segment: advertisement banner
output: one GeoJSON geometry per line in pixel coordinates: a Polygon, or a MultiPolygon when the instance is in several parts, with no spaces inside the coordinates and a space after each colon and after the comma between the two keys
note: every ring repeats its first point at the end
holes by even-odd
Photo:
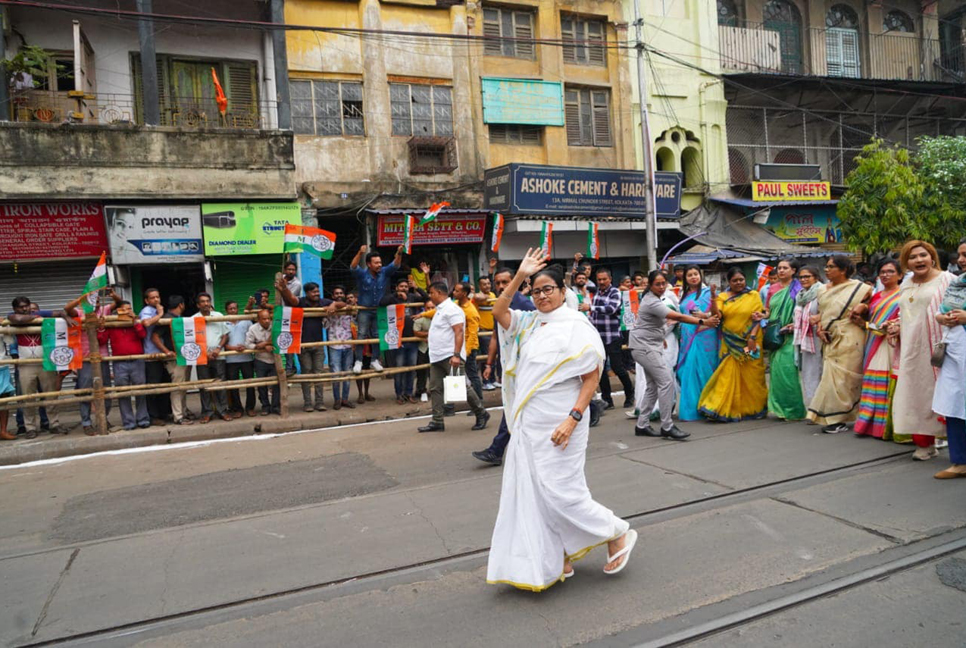
{"type": "MultiPolygon", "coordinates": [[[[465,216],[441,216],[426,225],[416,225],[412,239],[412,246],[474,243],[481,243],[484,238],[486,223],[486,214],[465,216]]],[[[378,219],[377,246],[397,246],[403,244],[404,232],[404,215],[380,215],[378,219]]]]}
{"type": "Polygon", "coordinates": [[[823,201],[832,199],[830,182],[824,181],[810,181],[787,182],[765,181],[753,181],[752,186],[752,200],[762,202],[785,201],[823,201]]]}
{"type": "Polygon", "coordinates": [[[204,250],[206,255],[213,256],[271,254],[282,254],[285,240],[285,225],[290,224],[301,225],[301,208],[297,202],[287,203],[222,203],[202,204],[201,210],[204,238],[204,250]]]}
{"type": "Polygon", "coordinates": [[[107,250],[108,244],[102,204],[93,202],[59,202],[55,203],[0,203],[0,261],[42,259],[46,260],[90,257],[97,258],[107,250]]]}
{"type": "Polygon", "coordinates": [[[112,263],[116,265],[139,264],[155,264],[177,262],[200,262],[204,260],[200,212],[199,206],[145,206],[105,205],[110,243],[112,263]]]}
{"type": "MultiPolygon", "coordinates": [[[[515,163],[485,171],[484,196],[486,208],[508,214],[628,216],[643,218],[645,210],[646,175],[640,171],[548,166],[515,163]]],[[[657,172],[655,176],[654,193],[657,217],[672,218],[680,216],[681,173],[657,172]]]]}
{"type": "Polygon", "coordinates": [[[802,244],[815,244],[842,243],[841,223],[837,216],[834,206],[797,207],[782,208],[772,207],[766,226],[778,236],[789,243],[802,244]]]}

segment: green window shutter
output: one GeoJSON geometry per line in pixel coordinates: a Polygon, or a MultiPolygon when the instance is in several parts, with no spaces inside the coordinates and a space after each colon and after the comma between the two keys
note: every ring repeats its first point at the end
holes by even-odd
{"type": "Polygon", "coordinates": [[[230,119],[247,121],[251,120],[251,124],[238,124],[244,126],[258,127],[259,123],[258,89],[257,78],[257,65],[253,62],[232,62],[224,65],[227,85],[224,89],[228,100],[228,109],[227,114],[230,119]]]}
{"type": "MultiPolygon", "coordinates": [[[[135,101],[134,110],[135,119],[137,124],[144,124],[143,73],[141,63],[140,54],[134,53],[131,58],[132,66],[132,77],[134,88],[135,101]]],[[[158,90],[161,125],[167,125],[168,89],[168,59],[163,55],[156,55],[156,65],[158,77],[158,90]]]]}
{"type": "Polygon", "coordinates": [[[229,257],[216,257],[214,263],[214,283],[215,303],[219,311],[229,299],[238,302],[240,310],[244,310],[248,300],[255,290],[263,288],[272,291],[268,300],[273,302],[275,273],[280,271],[280,255],[251,255],[242,257],[237,261],[229,257]]]}

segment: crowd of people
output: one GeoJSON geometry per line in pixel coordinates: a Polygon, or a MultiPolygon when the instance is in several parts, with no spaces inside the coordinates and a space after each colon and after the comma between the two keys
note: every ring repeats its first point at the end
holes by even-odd
{"type": "MultiPolygon", "coordinates": [[[[576,255],[559,295],[566,307],[584,316],[601,340],[605,363],[590,410],[592,419],[615,407],[610,374],[623,386],[623,405],[636,420],[635,434],[682,440],[690,436],[673,421],[738,421],[771,415],[784,421],[807,420],[831,435],[852,429],[856,435],[915,445],[914,459],[925,461],[937,456],[937,437],[948,436],[952,466],[936,475],[940,478],[966,476],[966,276],[942,270],[937,250],[926,241],[910,241],[895,259],[889,256],[857,278],[850,258],[835,254],[821,267],[781,258],[769,282],[757,291],[738,266],[727,271],[725,286],[708,285],[698,265],[623,277],[616,283],[610,270],[576,255]],[[627,292],[636,292],[636,315],[628,316],[627,292]]],[[[453,373],[465,374],[474,430],[484,429],[490,417],[482,405],[483,392],[500,387],[503,338],[495,326],[493,308],[498,297],[510,289],[514,271],[490,261],[490,272],[474,283],[438,281],[425,261],[404,270],[401,247],[388,265],[362,245],[351,263],[354,291],[337,284],[325,298],[316,283],[300,284],[295,263],[287,264],[275,288],[286,306],[322,309],[323,317],[305,317],[301,342],[333,341],[330,346],[304,348],[297,359],[303,374],[338,373],[347,379],[330,383],[334,410],[373,401],[368,378],[357,379],[358,399],[350,400],[352,374],[392,367],[395,399],[398,404],[432,400],[432,418],[419,432],[443,431],[454,407],[444,401],[443,379],[453,373]],[[378,338],[377,308],[405,304],[400,348],[381,354],[376,344],[349,344],[349,340],[378,338]]],[[[192,368],[176,363],[170,328],[158,321],[185,314],[185,298],[170,294],[163,306],[159,290],[147,288],[140,310],[111,291],[99,314],[133,322],[132,327],[99,329],[97,339],[102,356],[164,355],[166,360],[115,360],[106,378],[118,386],[187,382],[192,368]]],[[[224,303],[224,314],[253,313],[255,321],[209,322],[207,329],[207,363],[198,367],[198,379],[232,380],[275,376],[270,291],[262,288],[241,309],[235,301],[224,303]]],[[[280,413],[277,385],[239,390],[200,390],[201,410],[197,416],[186,405],[184,392],[117,399],[124,429],[280,413]]],[[[33,364],[0,367],[0,396],[59,391],[64,376],[33,364]]],[[[33,439],[41,428],[63,433],[55,401],[18,410],[18,433],[33,439]]],[[[81,317],[79,298],[58,311],[41,311],[26,297],[17,297],[8,319],[12,326],[29,326],[36,317],[81,317]]],[[[39,358],[40,335],[27,332],[6,338],[3,352],[12,357],[39,358]]],[[[505,416],[491,446],[473,455],[486,463],[500,464],[509,439],[505,416]]],[[[304,411],[326,411],[324,384],[302,383],[304,411]]],[[[509,295],[511,310],[531,311],[538,296],[527,280],[509,295]]],[[[194,299],[198,314],[218,319],[210,294],[201,293],[194,299]]],[[[90,363],[85,362],[75,379],[78,390],[91,387],[90,363]]],[[[80,405],[82,430],[94,434],[89,402],[80,405]]],[[[5,412],[0,413],[0,438],[13,440],[5,412]]],[[[966,241],[959,249],[959,265],[966,270],[966,241]]],[[[285,358],[288,373],[296,372],[295,356],[285,358]]]]}

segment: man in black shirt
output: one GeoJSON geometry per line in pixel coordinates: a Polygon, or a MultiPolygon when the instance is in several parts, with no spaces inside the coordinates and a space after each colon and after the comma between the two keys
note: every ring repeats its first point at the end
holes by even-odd
{"type": "MultiPolygon", "coordinates": [[[[304,285],[305,297],[295,297],[282,277],[277,286],[286,306],[302,308],[326,308],[328,315],[345,306],[345,302],[337,302],[321,296],[319,285],[313,281],[304,285]]],[[[298,355],[302,374],[321,374],[324,368],[325,348],[320,346],[303,349],[298,355]]],[[[303,401],[304,412],[326,411],[324,404],[324,383],[302,383],[303,401]]],[[[320,313],[313,317],[308,314],[303,317],[301,339],[301,343],[323,342],[323,318],[320,313]]]]}

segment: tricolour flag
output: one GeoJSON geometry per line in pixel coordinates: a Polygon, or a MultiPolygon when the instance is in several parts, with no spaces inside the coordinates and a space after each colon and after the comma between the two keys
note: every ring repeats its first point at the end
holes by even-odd
{"type": "Polygon", "coordinates": [[[587,257],[592,259],[599,260],[600,245],[599,240],[599,223],[595,222],[588,222],[588,229],[587,252],[587,257]]]}
{"type": "Polygon", "coordinates": [[[540,247],[546,256],[552,256],[552,249],[553,245],[552,240],[553,223],[545,221],[542,223],[540,243],[540,247]]]}
{"type": "Polygon", "coordinates": [[[272,334],[274,350],[276,354],[293,354],[300,353],[303,316],[303,308],[281,307],[276,307],[274,312],[272,334]]]}
{"type": "Polygon", "coordinates": [[[640,296],[637,290],[621,291],[621,309],[620,330],[623,331],[632,329],[639,308],[640,296]]]}
{"type": "Polygon", "coordinates": [[[331,259],[335,248],[336,234],[322,229],[290,224],[286,224],[285,231],[283,252],[288,253],[308,252],[323,259],[331,259]]]}
{"type": "Polygon", "coordinates": [[[48,371],[57,371],[80,370],[83,365],[83,359],[81,343],[81,325],[68,325],[66,320],[59,318],[48,318],[43,320],[41,337],[43,357],[43,370],[48,371]]]}
{"type": "Polygon", "coordinates": [[[397,349],[402,346],[402,340],[405,321],[405,304],[397,304],[380,308],[377,314],[378,324],[380,351],[387,351],[397,349]]]}
{"type": "Polygon", "coordinates": [[[407,254],[411,254],[412,242],[415,228],[417,224],[415,217],[408,214],[404,216],[403,247],[403,251],[407,254]]]}
{"type": "Polygon", "coordinates": [[[491,252],[498,253],[502,239],[505,223],[503,214],[494,212],[494,220],[491,238],[491,252]]]}
{"type": "Polygon", "coordinates": [[[103,252],[90,278],[85,286],[82,295],[81,307],[84,313],[92,313],[96,310],[99,291],[106,288],[108,283],[107,274],[106,252],[103,252]]]}
{"type": "Polygon", "coordinates": [[[420,225],[424,225],[433,221],[445,207],[449,207],[450,203],[445,201],[438,203],[434,203],[424,214],[419,223],[420,225]]]}
{"type": "Polygon", "coordinates": [[[769,275],[773,269],[773,267],[763,263],[759,263],[757,267],[756,274],[758,279],[757,284],[757,290],[761,290],[767,282],[769,275]]]}
{"type": "Polygon", "coordinates": [[[206,323],[203,317],[182,317],[171,319],[172,340],[176,354],[176,363],[180,366],[194,366],[207,364],[207,354],[206,323]]]}

